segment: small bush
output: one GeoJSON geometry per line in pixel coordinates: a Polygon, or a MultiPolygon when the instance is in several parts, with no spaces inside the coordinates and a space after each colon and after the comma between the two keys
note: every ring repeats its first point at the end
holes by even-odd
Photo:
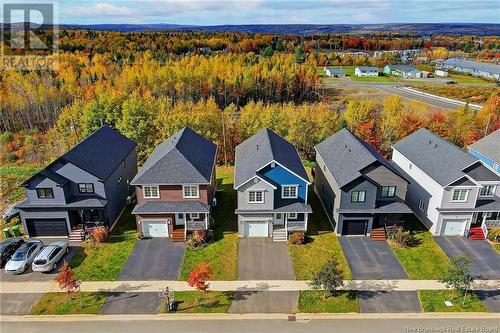
{"type": "Polygon", "coordinates": [[[290,244],[297,245],[301,245],[305,243],[306,237],[304,232],[294,232],[289,236],[289,240],[290,244]]]}
{"type": "Polygon", "coordinates": [[[204,246],[209,243],[213,240],[213,235],[212,231],[208,230],[196,230],[189,236],[186,242],[186,246],[195,248],[204,246]]]}
{"type": "Polygon", "coordinates": [[[412,247],[416,246],[420,244],[420,240],[416,238],[417,237],[409,232],[411,231],[405,231],[404,232],[403,227],[395,227],[388,229],[388,236],[387,234],[388,239],[394,242],[403,247],[412,247]]]}
{"type": "Polygon", "coordinates": [[[487,236],[488,240],[492,241],[493,242],[500,242],[500,227],[494,227],[488,230],[488,234],[487,236]]]}
{"type": "Polygon", "coordinates": [[[100,226],[92,229],[91,234],[92,239],[97,243],[99,244],[103,243],[107,243],[109,240],[109,232],[106,227],[102,226],[100,226]]]}

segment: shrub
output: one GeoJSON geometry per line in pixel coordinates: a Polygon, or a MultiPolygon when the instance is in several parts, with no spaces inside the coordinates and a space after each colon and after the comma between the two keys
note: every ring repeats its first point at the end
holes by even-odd
{"type": "Polygon", "coordinates": [[[189,247],[193,247],[195,248],[204,246],[209,243],[213,240],[213,235],[212,231],[208,230],[196,230],[189,236],[185,244],[189,247]]]}
{"type": "Polygon", "coordinates": [[[106,227],[102,226],[100,226],[92,229],[91,234],[92,239],[97,243],[99,244],[103,243],[107,243],[109,240],[109,232],[106,227]]]}
{"type": "Polygon", "coordinates": [[[487,237],[488,239],[489,240],[493,242],[500,242],[500,227],[494,227],[490,229],[489,229],[487,237]]]}
{"type": "Polygon", "coordinates": [[[393,227],[389,229],[388,230],[388,239],[394,242],[403,247],[412,247],[416,246],[420,244],[420,239],[416,238],[414,234],[410,233],[410,231],[404,231],[402,227],[393,227]]]}
{"type": "Polygon", "coordinates": [[[300,245],[304,244],[306,237],[304,232],[294,232],[289,236],[289,240],[290,244],[296,245],[300,245]]]}

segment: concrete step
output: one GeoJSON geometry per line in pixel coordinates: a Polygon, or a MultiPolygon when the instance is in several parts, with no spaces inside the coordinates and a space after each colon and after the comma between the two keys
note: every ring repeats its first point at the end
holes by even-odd
{"type": "Polygon", "coordinates": [[[288,239],[288,234],[286,230],[285,229],[281,229],[279,230],[275,230],[272,235],[273,241],[287,241],[288,239]]]}

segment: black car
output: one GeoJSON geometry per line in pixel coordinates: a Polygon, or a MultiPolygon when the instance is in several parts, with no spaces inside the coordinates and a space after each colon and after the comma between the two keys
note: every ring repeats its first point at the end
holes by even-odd
{"type": "Polygon", "coordinates": [[[447,81],[446,84],[449,85],[455,85],[458,83],[455,81],[447,81]]]}
{"type": "Polygon", "coordinates": [[[24,242],[24,240],[19,238],[16,238],[12,239],[8,239],[0,243],[0,267],[3,267],[10,259],[13,254],[24,242]]]}

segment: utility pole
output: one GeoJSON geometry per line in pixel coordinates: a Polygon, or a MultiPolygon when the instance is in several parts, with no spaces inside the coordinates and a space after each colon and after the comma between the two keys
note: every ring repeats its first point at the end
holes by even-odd
{"type": "Polygon", "coordinates": [[[484,136],[486,136],[488,132],[489,126],[489,125],[491,118],[492,114],[490,113],[488,116],[486,125],[484,133],[484,136]]]}

